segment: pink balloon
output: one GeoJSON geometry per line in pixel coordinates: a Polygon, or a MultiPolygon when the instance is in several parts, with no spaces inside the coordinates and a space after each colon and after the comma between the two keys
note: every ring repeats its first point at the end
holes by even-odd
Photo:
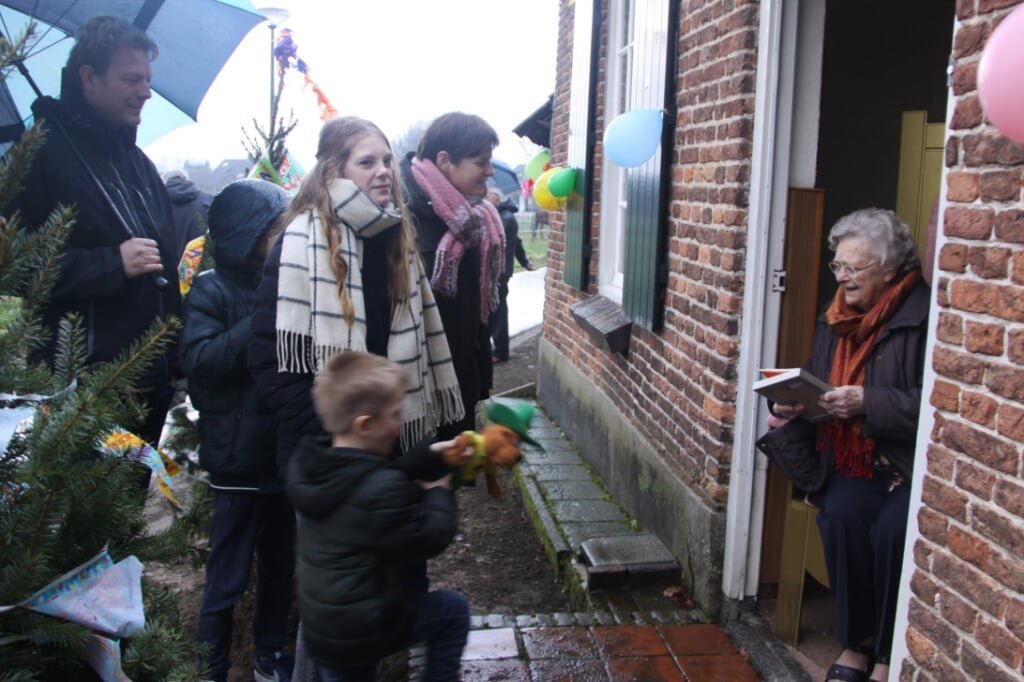
{"type": "Polygon", "coordinates": [[[1017,141],[1024,141],[1024,4],[1009,14],[996,28],[987,43],[981,58],[977,77],[979,97],[986,116],[1003,135],[1017,141]]]}

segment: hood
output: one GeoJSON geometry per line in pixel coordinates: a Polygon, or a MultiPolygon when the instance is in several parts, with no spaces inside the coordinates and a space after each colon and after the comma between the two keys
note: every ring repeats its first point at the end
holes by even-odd
{"type": "Polygon", "coordinates": [[[499,212],[506,211],[514,213],[519,211],[518,204],[511,199],[506,199],[500,203],[497,208],[499,212]]]}
{"type": "Polygon", "coordinates": [[[168,181],[166,186],[172,202],[177,205],[186,205],[192,202],[199,196],[200,192],[199,188],[190,180],[185,178],[177,177],[168,181]]]}
{"type": "Polygon", "coordinates": [[[287,207],[289,200],[287,193],[280,187],[266,180],[244,179],[230,183],[215,196],[210,206],[208,217],[209,230],[214,243],[214,257],[218,269],[246,269],[250,255],[277,218],[287,207]]]}
{"type": "Polygon", "coordinates": [[[362,484],[364,477],[372,471],[388,466],[385,458],[363,450],[344,448],[326,448],[327,438],[304,440],[297,449],[291,461],[288,476],[289,497],[295,509],[309,518],[322,518],[347,501],[362,484]]]}

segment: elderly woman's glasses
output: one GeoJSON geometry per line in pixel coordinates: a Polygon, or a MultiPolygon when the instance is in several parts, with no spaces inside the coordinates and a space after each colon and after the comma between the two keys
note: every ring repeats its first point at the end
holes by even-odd
{"type": "Polygon", "coordinates": [[[858,268],[847,264],[836,261],[831,261],[828,265],[829,268],[834,275],[838,275],[841,273],[850,278],[854,278],[864,271],[877,264],[878,262],[874,261],[864,266],[858,268]]]}

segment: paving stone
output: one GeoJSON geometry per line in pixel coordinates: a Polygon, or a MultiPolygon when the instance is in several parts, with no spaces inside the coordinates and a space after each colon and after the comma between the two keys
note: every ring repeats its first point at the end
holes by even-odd
{"type": "Polygon", "coordinates": [[[600,500],[606,498],[607,492],[600,486],[592,480],[580,481],[560,481],[548,481],[541,484],[546,499],[551,502],[569,500],[600,500]]]}
{"type": "Polygon", "coordinates": [[[617,521],[628,522],[628,518],[616,504],[603,500],[592,500],[568,500],[552,502],[551,506],[552,514],[560,523],[596,522],[617,521]]]}
{"type": "Polygon", "coordinates": [[[625,521],[613,522],[607,521],[605,522],[568,523],[561,523],[562,530],[570,547],[574,550],[578,549],[584,541],[598,537],[630,534],[634,532],[625,521]]]}
{"type": "Polygon", "coordinates": [[[589,481],[593,479],[593,475],[589,469],[580,463],[575,464],[556,464],[548,465],[542,464],[530,466],[534,476],[539,481],[563,481],[576,480],[589,481]]]}

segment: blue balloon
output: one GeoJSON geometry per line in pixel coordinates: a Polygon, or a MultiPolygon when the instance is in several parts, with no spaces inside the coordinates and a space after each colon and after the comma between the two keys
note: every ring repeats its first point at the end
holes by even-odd
{"type": "Polygon", "coordinates": [[[646,109],[626,112],[616,117],[606,128],[603,139],[605,152],[615,164],[625,167],[634,167],[643,164],[653,155],[661,141],[663,114],[662,110],[654,109],[646,109]]]}

